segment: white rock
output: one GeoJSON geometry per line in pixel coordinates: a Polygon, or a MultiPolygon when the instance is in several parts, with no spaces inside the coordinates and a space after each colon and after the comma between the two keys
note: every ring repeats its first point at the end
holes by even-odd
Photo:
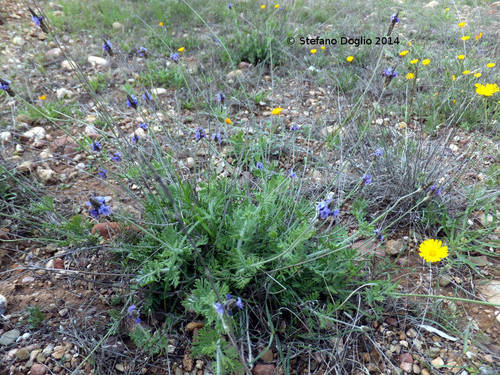
{"type": "Polygon", "coordinates": [[[454,144],[450,144],[449,147],[452,151],[453,152],[455,153],[456,152],[460,149],[459,148],[458,146],[454,144]]]}
{"type": "Polygon", "coordinates": [[[53,154],[48,150],[44,150],[40,153],[40,157],[42,160],[46,160],[49,159],[53,157],[53,154]]]}
{"type": "Polygon", "coordinates": [[[24,152],[24,149],[22,145],[20,144],[16,144],[15,150],[17,153],[21,153],[24,152]]]}
{"type": "Polygon", "coordinates": [[[34,281],[35,280],[34,277],[30,276],[28,276],[24,277],[21,281],[23,283],[30,283],[34,281]]]}
{"type": "Polygon", "coordinates": [[[195,163],[194,158],[192,157],[188,157],[186,160],[187,167],[191,168],[194,167],[195,163]]]}
{"type": "Polygon", "coordinates": [[[167,93],[167,89],[163,88],[154,88],[151,90],[152,94],[159,96],[164,95],[167,93]]]}
{"type": "Polygon", "coordinates": [[[236,78],[242,78],[244,74],[242,70],[238,69],[232,71],[227,74],[227,78],[231,80],[231,79],[236,78]]]}
{"type": "Polygon", "coordinates": [[[12,139],[12,133],[8,131],[5,131],[0,133],[0,140],[3,142],[10,142],[12,139]]]}
{"type": "Polygon", "coordinates": [[[94,125],[93,125],[90,124],[85,127],[85,134],[90,137],[90,138],[95,139],[99,137],[99,134],[97,130],[94,125]]]}
{"type": "Polygon", "coordinates": [[[84,170],[85,168],[85,164],[82,162],[81,162],[77,164],[76,167],[76,168],[80,170],[84,170]]]}
{"type": "Polygon", "coordinates": [[[49,168],[44,168],[40,166],[37,169],[37,173],[38,177],[42,180],[42,182],[47,184],[48,183],[53,182],[55,179],[55,171],[49,168]]]}
{"type": "Polygon", "coordinates": [[[141,139],[145,137],[146,135],[145,130],[141,128],[137,128],[134,132],[135,135],[141,139]]]}
{"type": "Polygon", "coordinates": [[[431,1],[422,7],[425,8],[434,8],[439,5],[438,1],[432,0],[434,1],[431,1]]]}
{"type": "Polygon", "coordinates": [[[45,53],[45,59],[47,60],[51,60],[61,56],[62,54],[62,50],[59,48],[53,48],[51,49],[45,53]]]}
{"type": "Polygon", "coordinates": [[[57,89],[56,94],[56,95],[58,99],[69,98],[73,97],[74,93],[72,91],[62,87],[62,88],[57,89]]]}
{"type": "Polygon", "coordinates": [[[88,58],[88,62],[93,65],[106,66],[109,64],[109,61],[101,57],[95,56],[89,56],[88,58]]]}
{"type": "Polygon", "coordinates": [[[25,41],[22,37],[18,36],[16,36],[12,39],[12,43],[19,46],[23,46],[26,42],[25,41]]]}
{"type": "Polygon", "coordinates": [[[124,27],[123,26],[120,22],[115,22],[112,24],[112,28],[116,30],[118,30],[124,27]]]}
{"type": "Polygon", "coordinates": [[[61,63],[61,68],[65,70],[66,71],[72,71],[74,70],[72,65],[71,64],[68,60],[63,60],[61,63]]]}
{"type": "Polygon", "coordinates": [[[23,133],[23,136],[31,140],[38,141],[45,139],[46,135],[46,130],[42,127],[35,127],[23,133]]]}

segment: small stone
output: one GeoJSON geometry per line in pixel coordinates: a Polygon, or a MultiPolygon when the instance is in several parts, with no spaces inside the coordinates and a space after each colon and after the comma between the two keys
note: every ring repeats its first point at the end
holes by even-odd
{"type": "Polygon", "coordinates": [[[432,0],[434,1],[431,1],[422,7],[425,8],[434,8],[438,6],[439,5],[438,1],[432,0]]]}
{"type": "Polygon", "coordinates": [[[203,368],[203,364],[204,364],[202,360],[196,360],[196,364],[195,366],[196,368],[201,370],[203,368]]]}
{"type": "Polygon", "coordinates": [[[191,322],[187,324],[185,330],[186,328],[186,332],[191,332],[196,329],[199,329],[204,327],[204,322],[191,322]]]}
{"type": "Polygon", "coordinates": [[[454,144],[450,144],[449,147],[450,148],[452,152],[456,153],[459,149],[459,147],[458,146],[454,144]]]}
{"type": "Polygon", "coordinates": [[[413,368],[413,358],[411,354],[407,353],[404,353],[400,355],[400,367],[403,371],[407,372],[411,372],[413,368]]]}
{"type": "Polygon", "coordinates": [[[91,124],[90,124],[85,127],[85,134],[91,138],[91,139],[95,139],[99,138],[100,135],[95,126],[91,124]]]}
{"type": "Polygon", "coordinates": [[[60,57],[62,54],[62,50],[59,48],[53,48],[51,49],[45,53],[45,59],[47,60],[51,60],[60,57]]]}
{"type": "Polygon", "coordinates": [[[12,133],[8,131],[5,131],[0,133],[0,140],[3,142],[10,142],[12,139],[12,133]]]}
{"type": "Polygon", "coordinates": [[[385,121],[381,118],[379,118],[375,120],[375,123],[378,125],[382,125],[384,122],[385,121]]]}
{"type": "Polygon", "coordinates": [[[34,281],[35,280],[34,277],[30,276],[28,276],[24,277],[21,281],[23,283],[30,283],[34,281]]]}
{"type": "Polygon", "coordinates": [[[16,353],[16,358],[21,361],[23,361],[29,358],[30,355],[29,351],[25,348],[20,348],[16,353]]]}
{"type": "Polygon", "coordinates": [[[238,69],[242,69],[243,70],[248,69],[252,67],[252,64],[244,61],[243,61],[238,64],[238,69]]]}
{"type": "Polygon", "coordinates": [[[96,66],[94,65],[103,66],[107,66],[109,63],[109,61],[101,57],[95,56],[90,56],[88,57],[88,61],[91,65],[96,66]]]}
{"type": "Polygon", "coordinates": [[[119,30],[123,28],[123,26],[120,22],[116,21],[114,23],[113,21],[112,28],[115,30],[119,30]]]}
{"type": "Polygon", "coordinates": [[[483,256],[477,256],[469,257],[468,259],[477,266],[482,267],[489,265],[491,265],[486,256],[482,255],[483,256]]]}
{"type": "Polygon", "coordinates": [[[193,168],[195,164],[194,158],[192,157],[188,157],[186,160],[186,164],[188,168],[193,168]]]}
{"type": "Polygon", "coordinates": [[[244,75],[242,70],[238,69],[236,70],[234,70],[228,73],[226,77],[227,77],[227,79],[231,80],[235,79],[239,79],[243,78],[244,75]]]}
{"type": "Polygon", "coordinates": [[[256,364],[252,371],[254,375],[274,375],[275,366],[272,364],[264,364],[258,363],[260,364],[256,364]]]}
{"type": "Polygon", "coordinates": [[[101,223],[95,224],[91,230],[91,232],[93,235],[97,234],[105,239],[110,239],[114,236],[120,233],[122,230],[120,223],[116,222],[104,222],[106,223],[101,223]]]}
{"type": "Polygon", "coordinates": [[[47,160],[52,158],[53,156],[53,154],[48,150],[43,150],[40,154],[40,158],[43,160],[47,160]]]}
{"type": "Polygon", "coordinates": [[[441,287],[445,287],[447,286],[453,281],[451,277],[446,275],[444,275],[439,278],[439,284],[441,287]]]}
{"type": "Polygon", "coordinates": [[[191,357],[189,352],[186,352],[183,358],[183,362],[182,360],[184,370],[189,372],[193,370],[194,364],[193,360],[191,357]]]}
{"type": "Polygon", "coordinates": [[[388,240],[386,244],[386,253],[392,255],[398,255],[401,250],[403,246],[403,241],[401,240],[388,240]]]}
{"type": "Polygon", "coordinates": [[[50,356],[54,349],[54,345],[53,344],[49,344],[43,349],[42,354],[47,357],[50,356]]]}
{"type": "Polygon", "coordinates": [[[429,371],[428,370],[424,368],[423,370],[422,368],[421,374],[424,375],[430,375],[429,371]]]}
{"type": "Polygon", "coordinates": [[[420,367],[416,364],[413,364],[413,371],[415,374],[419,374],[421,371],[420,367]]]}
{"type": "Polygon", "coordinates": [[[153,88],[151,91],[151,93],[157,96],[159,96],[164,95],[168,93],[167,89],[163,88],[153,88]]]}
{"type": "Polygon", "coordinates": [[[437,368],[442,367],[444,364],[444,362],[442,358],[440,357],[436,357],[438,358],[433,359],[431,362],[432,365],[437,368]]]}
{"type": "Polygon", "coordinates": [[[134,134],[141,139],[145,137],[146,135],[146,133],[144,129],[142,128],[137,128],[136,130],[135,128],[134,134]]]}
{"type": "Polygon", "coordinates": [[[0,295],[0,315],[4,314],[6,312],[7,308],[7,301],[5,297],[1,293],[0,295]]]}
{"type": "Polygon", "coordinates": [[[38,363],[34,363],[36,364],[33,364],[30,370],[29,375],[44,375],[46,372],[46,366],[43,366],[45,365],[38,363]]]}
{"type": "Polygon", "coordinates": [[[272,362],[274,360],[274,356],[272,351],[273,350],[269,349],[261,356],[261,359],[265,362],[272,362]]]}
{"type": "Polygon", "coordinates": [[[56,97],[59,99],[69,98],[73,97],[74,93],[72,91],[62,87],[56,90],[56,97]]]}
{"type": "Polygon", "coordinates": [[[56,346],[55,348],[54,346],[54,350],[50,356],[56,359],[60,359],[64,356],[66,352],[66,348],[63,346],[56,346]]]}
{"type": "Polygon", "coordinates": [[[74,69],[71,63],[67,60],[63,60],[61,63],[61,68],[66,71],[73,71],[74,69]]]}
{"type": "Polygon", "coordinates": [[[55,180],[56,172],[49,168],[44,168],[40,166],[37,169],[37,174],[44,184],[48,184],[54,182],[55,180]]]}
{"type": "Polygon", "coordinates": [[[35,127],[27,131],[22,134],[22,137],[26,138],[30,140],[39,141],[44,140],[46,136],[46,132],[44,128],[42,127],[35,127]]]}
{"type": "Polygon", "coordinates": [[[68,308],[64,308],[62,309],[57,313],[61,316],[62,317],[66,316],[68,312],[68,308]]]}
{"type": "Polygon", "coordinates": [[[125,372],[125,368],[123,364],[119,363],[115,365],[115,369],[120,372],[125,372]]]}
{"type": "Polygon", "coordinates": [[[16,144],[15,148],[15,152],[17,153],[21,153],[24,152],[24,149],[22,145],[20,144],[16,144]]]}
{"type": "Polygon", "coordinates": [[[26,42],[25,41],[22,37],[18,36],[16,36],[12,39],[12,43],[19,46],[23,46],[26,42]]]}

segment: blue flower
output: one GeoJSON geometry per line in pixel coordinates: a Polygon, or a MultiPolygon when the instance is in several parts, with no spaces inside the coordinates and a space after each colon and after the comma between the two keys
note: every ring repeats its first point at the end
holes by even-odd
{"type": "Polygon", "coordinates": [[[112,46],[111,42],[109,40],[105,40],[103,39],[102,49],[110,55],[113,55],[112,46]]]}
{"type": "Polygon", "coordinates": [[[147,55],[147,48],[143,47],[139,47],[137,50],[137,54],[141,57],[146,57],[147,55]]]}
{"type": "Polygon", "coordinates": [[[225,97],[224,93],[220,92],[218,92],[217,95],[217,102],[220,102],[218,103],[224,104],[225,97]]]}
{"type": "Polygon", "coordinates": [[[135,323],[138,324],[141,322],[140,316],[139,318],[138,316],[135,320],[135,323]]]}
{"type": "Polygon", "coordinates": [[[43,23],[44,17],[42,16],[37,15],[29,6],[28,9],[31,14],[31,18],[34,23],[39,27],[41,28],[43,32],[47,33],[49,32],[47,26],[43,23]]]}
{"type": "Polygon", "coordinates": [[[173,61],[177,63],[179,60],[180,55],[176,52],[175,52],[171,54],[170,57],[173,61]]]}
{"type": "Polygon", "coordinates": [[[378,148],[377,150],[376,148],[375,154],[377,157],[381,157],[383,154],[383,150],[382,148],[378,148]]]}
{"type": "Polygon", "coordinates": [[[103,179],[107,178],[107,170],[105,169],[100,169],[98,173],[101,178],[103,179]]]}
{"type": "Polygon", "coordinates": [[[116,153],[112,156],[111,157],[112,160],[116,162],[120,162],[121,160],[121,153],[119,152],[114,152],[116,153]]]}
{"type": "Polygon", "coordinates": [[[243,309],[244,306],[242,301],[241,298],[242,297],[238,297],[236,302],[236,306],[241,309],[243,309]]]}
{"type": "Polygon", "coordinates": [[[131,139],[133,143],[137,143],[139,141],[139,137],[135,134],[133,134],[131,138],[131,139]]]}
{"type": "Polygon", "coordinates": [[[1,90],[8,91],[10,88],[11,81],[4,79],[0,79],[0,88],[1,90]]]}
{"type": "Polygon", "coordinates": [[[127,309],[129,316],[130,318],[132,313],[135,309],[136,311],[136,305],[132,305],[127,309]]]}
{"type": "Polygon", "coordinates": [[[256,164],[256,168],[260,170],[263,170],[263,163],[261,162],[257,162],[256,164]]]}
{"type": "Polygon", "coordinates": [[[224,314],[224,307],[222,303],[216,302],[218,303],[214,303],[214,306],[218,314],[221,316],[224,314]]]}
{"type": "Polygon", "coordinates": [[[381,230],[378,228],[374,230],[374,234],[379,237],[379,240],[382,241],[383,241],[384,237],[382,233],[381,235],[380,232],[381,230]]]}
{"type": "Polygon", "coordinates": [[[442,190],[441,188],[437,188],[437,186],[436,185],[432,185],[430,188],[430,189],[432,193],[433,191],[436,196],[440,196],[440,194],[442,190]]]}
{"type": "Polygon", "coordinates": [[[396,71],[391,67],[390,67],[386,69],[385,69],[383,73],[385,77],[392,79],[392,78],[396,78],[398,76],[398,72],[396,71]]]}
{"type": "Polygon", "coordinates": [[[221,141],[222,143],[222,136],[220,132],[217,132],[212,134],[211,139],[216,141],[220,143],[221,141]]]}
{"type": "Polygon", "coordinates": [[[147,91],[145,91],[142,95],[142,99],[147,102],[149,103],[152,99],[152,98],[149,92],[147,91]]]}
{"type": "Polygon", "coordinates": [[[367,185],[371,183],[372,181],[372,176],[369,174],[365,174],[362,178],[364,183],[366,184],[364,185],[367,185]]]}
{"type": "Polygon", "coordinates": [[[98,214],[105,216],[107,216],[111,215],[111,208],[108,206],[104,204],[103,204],[99,207],[98,212],[98,214]]]}
{"type": "Polygon", "coordinates": [[[325,200],[318,203],[317,204],[316,209],[318,212],[321,219],[326,219],[331,216],[335,217],[339,215],[339,211],[340,210],[336,209],[332,211],[328,206],[332,201],[333,199],[329,198],[325,200]]]}
{"type": "Polygon", "coordinates": [[[398,13],[396,13],[392,15],[391,18],[391,23],[394,24],[399,23],[400,19],[399,21],[398,13]]]}
{"type": "Polygon", "coordinates": [[[100,151],[102,147],[100,143],[100,142],[94,140],[91,145],[92,150],[96,152],[99,152],[100,151]]]}
{"type": "Polygon", "coordinates": [[[137,107],[138,102],[136,96],[132,94],[133,95],[127,95],[127,107],[132,107],[132,108],[136,109],[137,107]]]}
{"type": "Polygon", "coordinates": [[[110,207],[105,204],[105,198],[101,196],[96,196],[98,197],[94,197],[90,198],[88,202],[86,202],[87,206],[92,207],[89,211],[90,215],[97,219],[100,215],[107,216],[111,215],[111,211],[110,207]]]}
{"type": "Polygon", "coordinates": [[[195,139],[198,140],[206,137],[206,133],[204,129],[200,127],[197,127],[195,130],[195,139]]]}
{"type": "Polygon", "coordinates": [[[290,126],[290,131],[295,131],[299,130],[299,126],[295,124],[290,126]]]}
{"type": "Polygon", "coordinates": [[[231,2],[230,4],[229,2],[228,7],[231,11],[233,7],[232,3],[231,2]]]}
{"type": "Polygon", "coordinates": [[[148,126],[146,123],[141,123],[140,122],[139,127],[145,130],[147,130],[148,126]]]}
{"type": "Polygon", "coordinates": [[[293,179],[294,177],[295,179],[297,175],[296,172],[293,171],[293,166],[289,171],[289,177],[293,179]]]}

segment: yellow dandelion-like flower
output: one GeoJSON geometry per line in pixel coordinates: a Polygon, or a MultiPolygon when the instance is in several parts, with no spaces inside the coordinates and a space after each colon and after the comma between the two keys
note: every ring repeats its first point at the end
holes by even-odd
{"type": "Polygon", "coordinates": [[[449,12],[450,9],[447,7],[446,9],[445,7],[445,12],[449,12]]]}
{"type": "Polygon", "coordinates": [[[280,115],[283,109],[284,108],[278,107],[276,109],[275,107],[272,111],[272,115],[280,115]]]}
{"type": "Polygon", "coordinates": [[[226,124],[231,125],[232,125],[233,122],[229,119],[231,118],[226,118],[225,121],[226,124]]]}
{"type": "Polygon", "coordinates": [[[354,57],[352,56],[348,56],[346,59],[347,62],[352,62],[354,59],[354,57]]]}
{"type": "Polygon", "coordinates": [[[456,102],[456,100],[454,99],[452,101],[454,105],[456,102]]]}
{"type": "Polygon", "coordinates": [[[310,52],[311,54],[315,54],[317,51],[317,49],[311,49],[310,52]]]}
{"type": "Polygon", "coordinates": [[[422,61],[422,65],[426,66],[427,65],[430,63],[430,59],[425,59],[423,60],[422,61]]]}
{"type": "Polygon", "coordinates": [[[485,65],[489,68],[493,68],[496,64],[492,62],[493,63],[489,63],[485,65]]]}
{"type": "Polygon", "coordinates": [[[476,41],[480,39],[481,37],[482,39],[483,33],[481,32],[478,34],[476,34],[475,39],[476,41]]]}
{"type": "Polygon", "coordinates": [[[266,7],[266,5],[264,4],[260,6],[261,9],[265,9],[266,7]]]}
{"type": "Polygon", "coordinates": [[[44,94],[40,96],[39,99],[43,101],[45,101],[47,98],[48,97],[44,94]]]}
{"type": "Polygon", "coordinates": [[[402,56],[406,56],[409,52],[408,50],[404,50],[400,52],[399,55],[402,56]]]}
{"type": "Polygon", "coordinates": [[[408,47],[411,47],[412,45],[411,41],[407,41],[409,42],[407,43],[408,47]]]}
{"type": "Polygon", "coordinates": [[[183,52],[185,49],[185,47],[181,47],[176,51],[181,52],[183,52]]]}
{"type": "Polygon", "coordinates": [[[485,85],[480,84],[476,84],[476,92],[477,94],[482,96],[487,97],[491,96],[497,92],[500,91],[500,89],[497,84],[491,84],[489,83],[485,85]]]}
{"type": "Polygon", "coordinates": [[[413,73],[409,72],[405,77],[406,79],[410,80],[415,78],[415,75],[413,73]]]}
{"type": "Polygon", "coordinates": [[[420,59],[412,59],[410,62],[410,64],[417,64],[419,60],[420,59]]]}
{"type": "Polygon", "coordinates": [[[320,50],[324,50],[327,48],[324,46],[319,47],[322,49],[320,50]]]}
{"type": "Polygon", "coordinates": [[[458,27],[461,28],[465,27],[466,26],[466,22],[460,22],[459,24],[458,22],[458,27]]]}
{"type": "Polygon", "coordinates": [[[461,73],[464,75],[468,75],[470,72],[470,70],[465,70],[461,73]]]}
{"type": "Polygon", "coordinates": [[[273,7],[276,9],[278,9],[280,5],[278,4],[277,4],[273,7]]]}
{"type": "Polygon", "coordinates": [[[428,239],[421,243],[419,247],[419,256],[423,258],[426,261],[431,263],[440,261],[448,256],[448,246],[442,246],[442,241],[434,239],[428,239]]]}
{"type": "Polygon", "coordinates": [[[476,74],[475,72],[474,77],[478,78],[481,77],[482,74],[479,72],[477,73],[476,74]]]}
{"type": "Polygon", "coordinates": [[[452,75],[452,81],[455,81],[456,80],[456,76],[454,75],[452,75]]]}
{"type": "Polygon", "coordinates": [[[159,26],[162,27],[164,26],[164,23],[163,22],[159,22],[159,26]]]}
{"type": "Polygon", "coordinates": [[[457,58],[459,60],[464,60],[466,56],[462,54],[463,55],[458,55],[457,58]]]}
{"type": "Polygon", "coordinates": [[[460,38],[462,41],[466,41],[470,39],[470,36],[468,35],[464,35],[466,36],[463,36],[460,38]]]}

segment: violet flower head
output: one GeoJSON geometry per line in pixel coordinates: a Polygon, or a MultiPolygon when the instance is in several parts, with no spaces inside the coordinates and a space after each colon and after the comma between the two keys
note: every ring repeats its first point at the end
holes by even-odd
{"type": "Polygon", "coordinates": [[[228,3],[228,7],[231,11],[233,7],[232,3],[228,3]]]}
{"type": "Polygon", "coordinates": [[[88,202],[86,202],[87,207],[88,206],[92,208],[89,211],[90,215],[95,218],[97,219],[100,215],[107,216],[111,215],[111,211],[110,207],[105,204],[105,198],[101,196],[97,196],[95,197],[91,197],[88,202]]]}
{"type": "Polygon", "coordinates": [[[365,185],[367,185],[371,183],[372,181],[372,176],[369,174],[365,174],[362,178],[365,185]]]}
{"type": "Polygon", "coordinates": [[[129,108],[131,107],[135,109],[137,109],[138,101],[134,94],[130,95],[127,95],[127,99],[126,103],[129,108]]]}
{"type": "Polygon", "coordinates": [[[131,305],[127,310],[130,318],[131,316],[132,318],[132,313],[135,309],[136,311],[136,305],[131,305]]]}
{"type": "Polygon", "coordinates": [[[263,163],[259,161],[259,162],[256,163],[256,168],[260,170],[263,170],[263,163]]]}
{"type": "Polygon", "coordinates": [[[321,219],[326,219],[331,216],[334,217],[338,216],[339,212],[339,210],[337,209],[332,211],[328,206],[334,200],[330,198],[328,198],[316,204],[316,209],[321,219]]]}
{"type": "Polygon", "coordinates": [[[398,12],[392,15],[391,16],[391,23],[394,24],[399,23],[400,19],[399,20],[398,13],[400,12],[398,12]]]}
{"type": "Polygon", "coordinates": [[[9,80],[0,78],[0,89],[7,92],[9,96],[14,97],[15,95],[14,91],[10,88],[10,86],[11,82],[9,80]]]}
{"type": "Polygon", "coordinates": [[[134,143],[138,143],[139,139],[139,137],[135,134],[133,134],[131,138],[131,141],[134,143]]]}
{"type": "Polygon", "coordinates": [[[220,143],[221,141],[222,143],[222,136],[220,132],[219,131],[217,132],[212,134],[211,139],[215,141],[220,143]]]}
{"type": "Polygon", "coordinates": [[[29,13],[30,11],[32,21],[39,27],[41,28],[43,32],[48,33],[49,33],[48,29],[44,22],[44,17],[36,14],[30,7],[28,7],[29,13]]]}
{"type": "Polygon", "coordinates": [[[141,323],[141,321],[140,317],[138,317],[135,319],[135,323],[137,324],[141,323]]]}
{"type": "Polygon", "coordinates": [[[218,303],[214,303],[214,306],[218,314],[221,316],[224,314],[224,307],[222,303],[216,302],[218,303]]]}
{"type": "Polygon", "coordinates": [[[206,133],[204,129],[200,127],[197,127],[195,130],[195,139],[198,140],[199,140],[206,137],[206,133]]]}
{"type": "Polygon", "coordinates": [[[244,307],[243,303],[241,299],[241,297],[238,297],[236,302],[236,306],[240,309],[242,310],[244,307]]]}
{"type": "Polygon", "coordinates": [[[222,103],[220,104],[224,104],[225,96],[225,94],[221,92],[218,92],[216,98],[217,96],[217,102],[222,103]]]}
{"type": "Polygon", "coordinates": [[[107,170],[102,168],[98,171],[98,175],[103,179],[106,179],[107,177],[107,170]]]}
{"type": "Polygon", "coordinates": [[[101,144],[100,143],[100,142],[94,140],[91,145],[92,150],[96,152],[99,152],[102,148],[101,144]]]}
{"type": "Polygon", "coordinates": [[[381,157],[383,154],[383,150],[382,148],[378,148],[377,150],[376,148],[375,154],[377,157],[381,157]]]}
{"type": "Polygon", "coordinates": [[[294,124],[290,126],[290,131],[295,131],[299,130],[299,126],[296,124],[294,124]]]}
{"type": "Polygon", "coordinates": [[[228,293],[226,296],[227,300],[229,301],[232,297],[232,295],[228,293]]]}
{"type": "Polygon", "coordinates": [[[113,55],[112,45],[110,41],[108,40],[103,39],[102,49],[111,56],[113,55]]]}
{"type": "Polygon", "coordinates": [[[170,60],[171,58],[174,62],[178,63],[180,55],[178,54],[180,53],[175,52],[170,55],[170,60]]]}
{"type": "Polygon", "coordinates": [[[137,55],[141,57],[147,57],[147,52],[148,52],[147,48],[143,47],[139,47],[137,50],[137,55]]]}
{"type": "Polygon", "coordinates": [[[147,130],[148,129],[148,125],[145,123],[140,123],[139,126],[141,128],[144,130],[147,130]]]}
{"type": "Polygon", "coordinates": [[[390,68],[385,69],[383,73],[384,76],[391,79],[394,78],[396,78],[398,76],[398,72],[393,69],[394,68],[388,67],[390,68]]]}
{"type": "Polygon", "coordinates": [[[295,173],[293,170],[293,166],[289,171],[289,177],[292,178],[292,179],[297,177],[296,171],[295,173]]]}
{"type": "Polygon", "coordinates": [[[121,160],[121,153],[119,152],[115,152],[111,157],[112,160],[116,162],[120,162],[121,160]]]}
{"type": "Polygon", "coordinates": [[[142,98],[145,102],[149,103],[152,99],[152,98],[151,94],[147,91],[146,91],[142,94],[142,98]]]}

